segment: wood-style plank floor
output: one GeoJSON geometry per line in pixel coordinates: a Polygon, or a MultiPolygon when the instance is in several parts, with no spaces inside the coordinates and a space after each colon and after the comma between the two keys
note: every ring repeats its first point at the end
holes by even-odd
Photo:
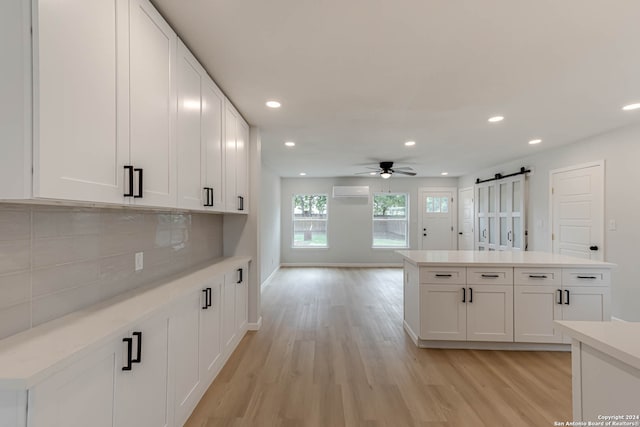
{"type": "Polygon", "coordinates": [[[283,268],[262,293],[263,328],[259,331],[248,333],[207,392],[187,423],[186,427],[243,426],[549,426],[555,421],[571,420],[571,364],[570,353],[417,349],[404,332],[402,325],[402,270],[396,269],[283,268]]]}

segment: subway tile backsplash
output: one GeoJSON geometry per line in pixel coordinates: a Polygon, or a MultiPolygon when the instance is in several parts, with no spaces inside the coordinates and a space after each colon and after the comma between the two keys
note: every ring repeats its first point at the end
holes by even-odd
{"type": "Polygon", "coordinates": [[[0,339],[46,322],[142,285],[148,284],[196,265],[222,256],[222,219],[220,215],[112,209],[59,207],[15,204],[0,204],[0,339]],[[144,270],[135,273],[134,253],[144,251],[144,270]]]}

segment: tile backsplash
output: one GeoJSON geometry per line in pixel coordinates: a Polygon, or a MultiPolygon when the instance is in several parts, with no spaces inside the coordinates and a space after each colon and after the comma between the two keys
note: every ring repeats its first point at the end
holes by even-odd
{"type": "Polygon", "coordinates": [[[220,215],[113,209],[59,207],[51,206],[8,204],[0,203],[0,339],[98,302],[118,294],[180,272],[193,266],[222,256],[222,219],[220,215]],[[136,273],[134,258],[136,252],[144,252],[144,268],[136,273]]]}

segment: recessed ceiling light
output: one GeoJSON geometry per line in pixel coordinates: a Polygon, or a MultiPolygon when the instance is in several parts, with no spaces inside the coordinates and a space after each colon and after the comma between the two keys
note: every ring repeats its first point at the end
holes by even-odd
{"type": "Polygon", "coordinates": [[[414,141],[408,141],[403,144],[406,146],[413,146],[417,143],[414,141]]]}
{"type": "Polygon", "coordinates": [[[308,175],[304,172],[300,172],[299,175],[301,176],[305,176],[308,175]]]}
{"type": "Polygon", "coordinates": [[[281,107],[281,103],[277,101],[273,100],[271,100],[266,102],[266,106],[267,106],[271,108],[279,108],[281,107]]]}
{"type": "Polygon", "coordinates": [[[504,118],[503,116],[493,116],[488,119],[488,121],[492,123],[499,122],[505,119],[504,118]]]}
{"type": "Polygon", "coordinates": [[[441,172],[441,175],[444,176],[448,175],[448,172],[441,172]]]}
{"type": "Polygon", "coordinates": [[[540,139],[534,139],[527,142],[531,145],[533,145],[541,143],[543,141],[540,139]]]}
{"type": "Polygon", "coordinates": [[[627,111],[638,109],[640,108],[640,103],[632,103],[634,104],[624,105],[626,106],[622,107],[622,110],[627,111]]]}
{"type": "Polygon", "coordinates": [[[296,145],[295,142],[291,141],[288,141],[284,143],[285,146],[290,147],[294,147],[296,145]]]}

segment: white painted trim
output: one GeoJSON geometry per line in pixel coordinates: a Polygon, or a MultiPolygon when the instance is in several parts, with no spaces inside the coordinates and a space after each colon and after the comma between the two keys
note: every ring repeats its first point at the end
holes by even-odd
{"type": "Polygon", "coordinates": [[[419,347],[419,341],[418,336],[414,333],[409,325],[406,321],[403,321],[403,325],[404,329],[411,339],[414,344],[419,347]]]}
{"type": "Polygon", "coordinates": [[[281,264],[277,266],[267,278],[262,283],[260,288],[262,289],[269,285],[278,271],[280,270],[281,266],[281,264]]]}
{"type": "Polygon", "coordinates": [[[262,316],[260,316],[257,322],[254,323],[250,322],[247,325],[247,330],[250,331],[256,331],[260,330],[262,326],[263,320],[262,316]]]}
{"type": "Polygon", "coordinates": [[[489,350],[504,350],[527,351],[571,351],[570,344],[521,343],[513,342],[485,342],[463,341],[453,341],[419,340],[418,347],[423,348],[460,349],[489,350]]]}
{"type": "Polygon", "coordinates": [[[280,267],[318,267],[341,268],[402,268],[404,263],[282,263],[280,267]]]}
{"type": "Polygon", "coordinates": [[[553,252],[553,248],[554,244],[552,239],[553,235],[553,196],[552,192],[553,188],[553,174],[592,167],[602,166],[602,178],[603,200],[601,214],[602,214],[603,222],[601,225],[602,229],[602,261],[606,261],[606,255],[605,251],[606,245],[606,230],[605,226],[606,220],[606,211],[605,207],[606,203],[606,175],[605,161],[604,159],[596,161],[555,169],[549,171],[548,192],[548,237],[550,244],[550,252],[553,252]]]}

